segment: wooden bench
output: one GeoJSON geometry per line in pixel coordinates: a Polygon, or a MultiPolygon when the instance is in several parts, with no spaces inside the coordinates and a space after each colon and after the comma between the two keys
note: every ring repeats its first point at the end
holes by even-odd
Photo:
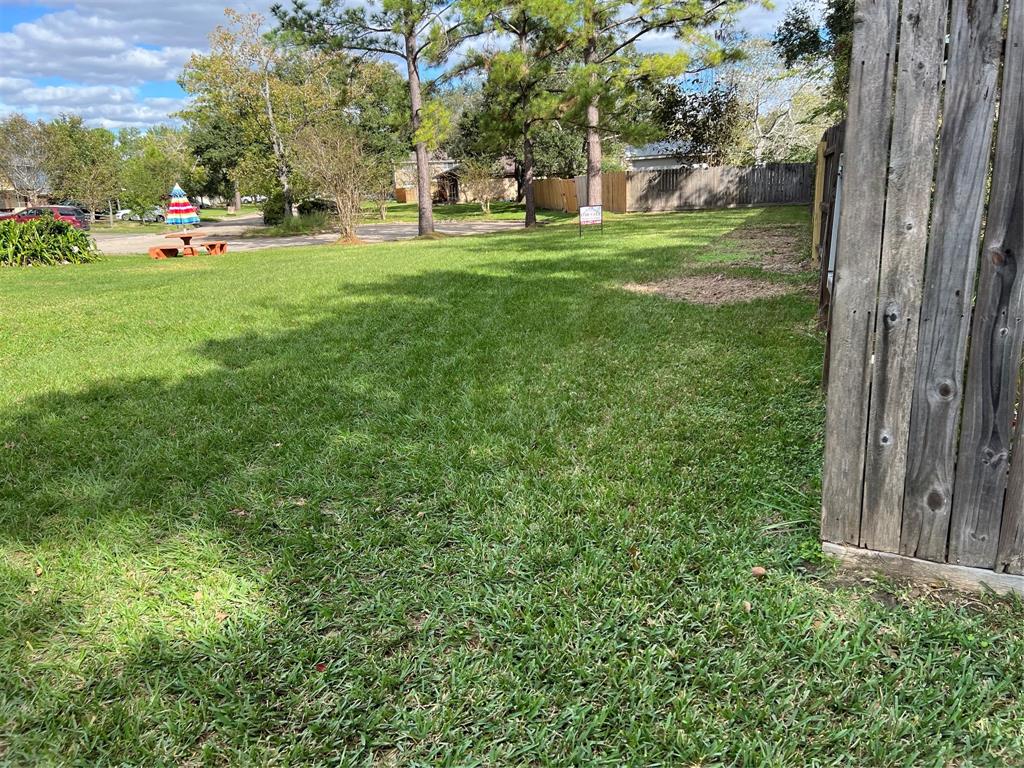
{"type": "Polygon", "coordinates": [[[178,256],[179,251],[177,247],[154,246],[149,248],[149,254],[152,259],[164,259],[170,257],[174,257],[178,256]]]}
{"type": "Polygon", "coordinates": [[[213,255],[220,255],[227,252],[227,242],[223,241],[213,241],[202,243],[208,254],[213,255]]]}

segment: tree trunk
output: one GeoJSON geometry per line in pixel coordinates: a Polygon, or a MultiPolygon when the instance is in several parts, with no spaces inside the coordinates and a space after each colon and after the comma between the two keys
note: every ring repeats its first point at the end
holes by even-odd
{"type": "Polygon", "coordinates": [[[282,189],[284,218],[289,220],[293,215],[293,195],[290,180],[290,169],[283,141],[277,128],[271,96],[269,76],[264,71],[263,91],[264,103],[268,120],[272,148],[277,165],[277,176],[282,189]]]}
{"type": "Polygon", "coordinates": [[[523,185],[525,204],[525,227],[535,227],[537,223],[534,184],[534,168],[533,143],[529,133],[530,126],[527,122],[523,128],[523,185]]]}
{"type": "MultiPolygon", "coordinates": [[[[425,142],[419,141],[414,144],[417,169],[418,232],[421,236],[434,233],[432,202],[430,191],[430,177],[429,156],[425,142]]],[[[417,44],[415,34],[407,34],[405,40],[410,99],[412,116],[411,123],[413,134],[417,134],[422,124],[422,95],[416,55],[417,44]]]]}
{"type": "MultiPolygon", "coordinates": [[[[597,91],[597,73],[592,71],[589,76],[590,82],[589,100],[586,107],[587,198],[587,205],[594,206],[602,204],[602,181],[601,177],[602,155],[601,135],[599,129],[599,97],[597,91]]],[[[583,50],[584,64],[589,67],[593,67],[597,59],[597,40],[589,38],[583,50]]]]}
{"type": "Polygon", "coordinates": [[[587,204],[592,206],[601,205],[603,196],[601,170],[602,166],[602,146],[599,128],[599,112],[596,95],[587,107],[586,111],[587,179],[587,204]]]}
{"type": "Polygon", "coordinates": [[[236,214],[240,212],[241,205],[241,201],[240,190],[237,182],[234,182],[233,187],[233,197],[232,204],[234,211],[236,214]]]}

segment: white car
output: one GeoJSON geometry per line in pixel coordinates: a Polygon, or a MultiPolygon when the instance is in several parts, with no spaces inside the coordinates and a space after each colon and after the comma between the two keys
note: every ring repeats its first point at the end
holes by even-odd
{"type": "Polygon", "coordinates": [[[130,209],[119,209],[114,215],[115,219],[121,221],[137,221],[163,223],[166,217],[165,211],[159,207],[154,207],[141,216],[135,213],[130,209]]]}

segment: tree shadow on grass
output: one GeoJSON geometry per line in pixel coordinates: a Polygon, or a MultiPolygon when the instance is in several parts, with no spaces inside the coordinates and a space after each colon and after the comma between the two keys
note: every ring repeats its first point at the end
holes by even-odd
{"type": "Polygon", "coordinates": [[[285,331],[205,341],[199,351],[218,368],[173,380],[106,381],[76,393],[34,397],[0,419],[1,543],[8,556],[0,578],[0,613],[10,621],[0,640],[0,718],[14,762],[61,757],[71,762],[246,762],[361,759],[402,748],[428,763],[486,745],[500,762],[528,744],[566,739],[565,756],[589,738],[581,723],[599,716],[604,740],[629,728],[639,737],[662,742],[652,690],[671,699],[673,686],[651,664],[610,685],[623,646],[642,655],[659,630],[647,621],[656,606],[688,607],[687,574],[722,581],[721,562],[768,550],[753,503],[767,489],[806,484],[817,472],[817,343],[797,330],[811,313],[808,302],[791,298],[712,310],[633,296],[607,286],[609,280],[665,267],[675,255],[664,248],[592,251],[577,258],[534,260],[550,248],[526,239],[510,258],[467,270],[438,271],[343,288],[334,304],[278,306],[285,331]],[[579,725],[559,720],[574,701],[584,715],[579,725]]]}

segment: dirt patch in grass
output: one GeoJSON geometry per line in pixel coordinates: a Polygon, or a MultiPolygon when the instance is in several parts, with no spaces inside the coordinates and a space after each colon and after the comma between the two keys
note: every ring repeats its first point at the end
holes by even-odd
{"type": "Polygon", "coordinates": [[[794,292],[794,286],[749,278],[728,276],[724,274],[698,274],[674,277],[643,284],[629,283],[622,286],[627,290],[635,293],[659,295],[669,299],[707,305],[718,305],[749,302],[758,299],[773,298],[794,292]]]}
{"type": "Polygon", "coordinates": [[[739,228],[725,236],[725,241],[753,257],[747,263],[761,267],[767,271],[788,274],[794,274],[809,270],[808,247],[805,229],[801,226],[761,226],[739,228]]]}

